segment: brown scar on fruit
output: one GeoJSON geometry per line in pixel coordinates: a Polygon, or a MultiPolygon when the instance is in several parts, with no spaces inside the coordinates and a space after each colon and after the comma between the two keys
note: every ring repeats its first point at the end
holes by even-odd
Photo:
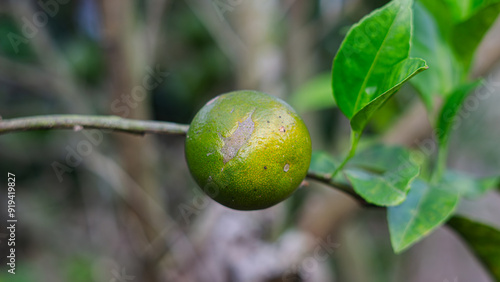
{"type": "Polygon", "coordinates": [[[248,142],[254,130],[254,123],[252,119],[253,111],[244,122],[238,122],[238,127],[232,135],[225,138],[219,134],[220,137],[224,143],[223,147],[220,150],[223,156],[223,161],[225,165],[228,162],[236,156],[239,150],[244,144],[248,142]]]}
{"type": "Polygon", "coordinates": [[[281,126],[279,129],[280,132],[286,132],[285,128],[283,127],[285,126],[281,126]]]}

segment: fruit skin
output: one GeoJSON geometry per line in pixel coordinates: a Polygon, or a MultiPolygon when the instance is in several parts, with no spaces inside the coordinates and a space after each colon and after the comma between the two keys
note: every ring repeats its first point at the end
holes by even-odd
{"type": "Polygon", "coordinates": [[[236,91],[218,96],[207,103],[197,114],[193,120],[187,133],[185,151],[187,162],[191,173],[197,183],[206,194],[221,204],[234,209],[243,210],[254,210],[267,208],[282,201],[292,194],[306,176],[311,161],[311,139],[305,124],[292,108],[283,101],[267,94],[255,91],[236,91]]]}

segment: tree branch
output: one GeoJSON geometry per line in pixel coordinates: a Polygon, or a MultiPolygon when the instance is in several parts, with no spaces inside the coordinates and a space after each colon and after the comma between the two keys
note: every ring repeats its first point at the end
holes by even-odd
{"type": "MultiPolygon", "coordinates": [[[[71,129],[77,131],[85,129],[96,129],[111,130],[135,134],[144,134],[148,133],[157,134],[163,134],[186,135],[189,125],[178,124],[169,122],[149,121],[127,119],[116,116],[96,116],[74,115],[47,115],[43,116],[35,116],[2,120],[0,117],[0,135],[14,132],[40,130],[59,129],[71,129]]],[[[349,184],[336,181],[330,176],[317,173],[313,171],[309,171],[307,177],[332,187],[340,190],[356,199],[361,205],[368,206],[372,206],[359,196],[349,184]]]]}
{"type": "Polygon", "coordinates": [[[96,116],[74,115],[47,115],[45,116],[38,116],[0,120],[0,134],[4,134],[13,132],[52,129],[72,129],[76,131],[88,128],[98,129],[113,130],[122,132],[142,135],[147,133],[162,134],[168,134],[185,135],[190,125],[177,124],[168,122],[147,121],[127,119],[115,116],[96,116]]]}
{"type": "Polygon", "coordinates": [[[360,205],[365,206],[373,207],[375,206],[368,203],[358,194],[354,191],[353,187],[349,184],[336,181],[330,176],[319,173],[309,170],[307,174],[307,177],[327,185],[331,187],[339,190],[349,195],[359,202],[360,205]]]}

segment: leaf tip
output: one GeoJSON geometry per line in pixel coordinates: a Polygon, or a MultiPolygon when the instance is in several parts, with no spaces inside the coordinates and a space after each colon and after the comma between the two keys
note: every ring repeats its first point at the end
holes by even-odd
{"type": "Polygon", "coordinates": [[[400,242],[402,241],[396,242],[391,236],[391,243],[393,250],[395,254],[400,254],[404,252],[409,246],[408,244],[405,245],[400,242]]]}

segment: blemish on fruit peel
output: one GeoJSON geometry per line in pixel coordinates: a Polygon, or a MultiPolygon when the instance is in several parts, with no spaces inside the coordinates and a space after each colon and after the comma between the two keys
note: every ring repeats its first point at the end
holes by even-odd
{"type": "Polygon", "coordinates": [[[284,167],[284,172],[288,172],[289,170],[289,166],[290,168],[289,164],[286,164],[284,167]]]}
{"type": "Polygon", "coordinates": [[[186,159],[191,173],[202,190],[210,197],[224,206],[239,210],[255,210],[268,208],[284,200],[295,191],[307,174],[311,156],[311,144],[309,134],[305,125],[300,117],[291,111],[285,103],[267,94],[253,91],[237,91],[221,95],[219,100],[208,107],[204,106],[193,119],[188,132],[191,138],[186,138],[186,159]],[[214,161],[207,165],[207,160],[217,155],[218,161],[214,161]],[[207,186],[218,193],[207,193],[207,186]],[[194,133],[198,130],[202,130],[200,135],[194,133]],[[280,132],[281,126],[287,133],[280,132]],[[212,157],[205,156],[213,152],[212,157]]]}
{"type": "Polygon", "coordinates": [[[220,138],[223,140],[224,144],[222,148],[221,147],[221,152],[223,156],[223,160],[224,164],[225,164],[235,157],[240,148],[250,139],[251,135],[254,130],[254,123],[252,119],[253,111],[247,119],[240,123],[238,123],[238,127],[236,131],[230,136],[225,138],[221,136],[220,138]]]}

